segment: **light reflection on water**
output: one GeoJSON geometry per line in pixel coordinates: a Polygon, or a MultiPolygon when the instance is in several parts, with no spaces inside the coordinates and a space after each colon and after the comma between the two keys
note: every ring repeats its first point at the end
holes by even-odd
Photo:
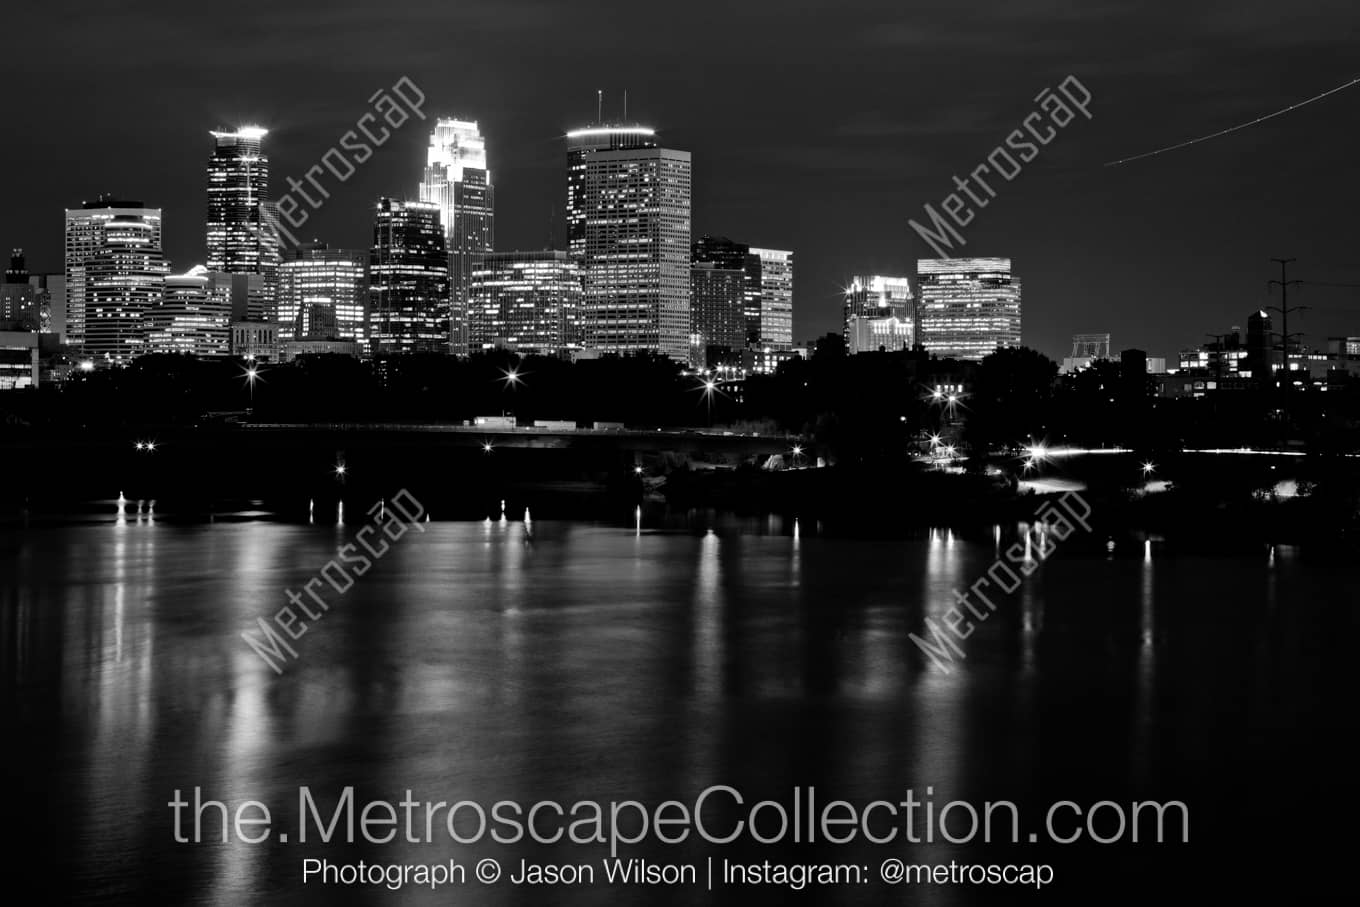
{"type": "MultiPolygon", "coordinates": [[[[618,527],[531,520],[472,523],[427,523],[408,533],[298,640],[300,658],[277,679],[240,639],[241,631],[287,604],[284,589],[300,589],[353,534],[338,520],[330,526],[241,523],[183,526],[128,521],[120,499],[116,524],[43,529],[7,543],[18,551],[3,591],[3,678],[21,724],[55,751],[36,747],[22,765],[77,836],[63,854],[71,881],[134,897],[150,890],[224,903],[252,902],[294,881],[300,854],[277,846],[186,849],[171,844],[166,803],[174,789],[201,785],[213,796],[294,805],[299,784],[326,791],[357,783],[369,795],[396,799],[407,787],[433,799],[684,799],[717,782],[764,795],[811,783],[844,798],[894,797],[908,787],[995,797],[1071,796],[1096,774],[1120,790],[1198,774],[1243,746],[1213,691],[1260,693],[1246,708],[1254,720],[1286,720],[1280,687],[1296,681],[1296,667],[1263,630],[1280,584],[1301,582],[1294,557],[1214,562],[1211,587],[1202,560],[1162,558],[1149,542],[1136,557],[1056,557],[1044,563],[974,629],[951,672],[933,667],[908,639],[930,619],[938,622],[1011,544],[1031,535],[1018,526],[969,539],[946,529],[908,540],[837,539],[761,518],[759,528],[778,534],[745,534],[697,513],[694,530],[645,529],[640,508],[618,527]],[[1218,654],[1214,660],[1166,657],[1198,648],[1218,654]]],[[[389,860],[447,860],[450,845],[399,845],[365,854],[389,860]]],[[[967,850],[938,845],[915,856],[946,861],[967,850]]],[[[967,903],[956,891],[936,890],[924,903],[967,903]]],[[[706,851],[685,845],[663,856],[700,859],[706,851]]]]}

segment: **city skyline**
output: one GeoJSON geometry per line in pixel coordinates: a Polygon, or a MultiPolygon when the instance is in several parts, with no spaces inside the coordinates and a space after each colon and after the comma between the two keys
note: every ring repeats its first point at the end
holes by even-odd
{"type": "MultiPolygon", "coordinates": [[[[1356,282],[1360,269],[1341,214],[1358,191],[1328,176],[1345,170],[1343,144],[1327,140],[1360,106],[1360,94],[1348,92],[1212,144],[1107,170],[1102,163],[1271,111],[1342,81],[1336,48],[1347,20],[1342,6],[1307,3],[1308,14],[1280,25],[1262,4],[1197,6],[1173,35],[1158,28],[1149,10],[1109,10],[1116,27],[1075,11],[1028,18],[985,4],[970,14],[935,4],[907,33],[881,4],[854,3],[778,26],[778,53],[819,58],[818,88],[802,70],[777,75],[721,54],[659,76],[652,60],[675,61],[696,46],[691,24],[659,34],[624,16],[615,42],[596,36],[555,48],[548,27],[477,4],[457,10],[425,10],[399,4],[381,14],[352,7],[329,21],[324,56],[285,41],[297,12],[262,12],[250,67],[223,81],[211,61],[176,51],[181,77],[147,83],[165,116],[129,118],[113,88],[130,68],[105,42],[106,33],[178,36],[149,5],[74,22],[65,40],[109,76],[90,85],[88,124],[102,135],[138,139],[105,142],[93,162],[66,140],[57,95],[69,81],[33,46],[14,47],[8,63],[40,75],[29,92],[31,145],[6,150],[13,169],[24,174],[0,220],[0,248],[25,247],[34,273],[61,270],[55,210],[108,191],[144,199],[165,209],[169,259],[180,269],[199,261],[201,133],[222,124],[259,123],[269,128],[274,173],[301,173],[360,114],[373,90],[407,73],[430,97],[431,119],[406,125],[303,229],[307,236],[352,249],[366,245],[366,205],[375,197],[413,191],[434,116],[455,113],[476,120],[496,156],[498,246],[517,249],[541,248],[552,223],[562,224],[559,136],[596,114],[596,91],[603,87],[605,115],[619,116],[626,87],[630,108],[705,163],[694,228],[798,250],[801,257],[797,340],[825,334],[838,321],[839,287],[855,272],[900,273],[929,251],[914,242],[906,217],[940,195],[1024,115],[1037,91],[1072,71],[1092,89],[1094,119],[1051,145],[967,228],[968,254],[1010,256],[1028,281],[1027,344],[1061,357],[1074,330],[1109,330],[1120,343],[1170,354],[1184,342],[1169,321],[1188,318],[1192,334],[1221,330],[1242,311],[1273,303],[1265,285],[1270,256],[1294,255],[1314,279],[1356,282]],[[997,30],[1009,31],[1006,56],[959,71],[958,54],[997,30]],[[763,99],[757,108],[722,111],[705,101],[718,86],[763,99]],[[1229,34],[1247,36],[1272,66],[1247,65],[1229,34]],[[808,130],[793,100],[814,96],[826,113],[808,130]],[[363,65],[330,74],[325,60],[346,51],[363,65]],[[497,55],[508,41],[518,49],[518,69],[497,55]],[[1100,283],[1111,268],[1131,276],[1112,287],[1100,283]],[[608,66],[588,55],[608,42],[608,66]],[[851,53],[865,44],[904,53],[851,53]],[[458,54],[434,49],[449,34],[458,54]],[[1189,197],[1205,200],[1178,216],[1189,197]]],[[[1332,292],[1298,322],[1316,344],[1327,335],[1351,333],[1352,298],[1332,292]]],[[[756,48],[770,13],[756,3],[730,16],[722,40],[756,48]]],[[[13,19],[18,31],[41,14],[22,10],[13,19]]]]}

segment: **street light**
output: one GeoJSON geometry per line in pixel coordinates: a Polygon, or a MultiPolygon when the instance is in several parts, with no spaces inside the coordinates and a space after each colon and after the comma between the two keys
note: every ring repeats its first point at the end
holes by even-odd
{"type": "Polygon", "coordinates": [[[253,404],[253,393],[255,384],[257,380],[263,380],[260,376],[260,369],[253,364],[245,368],[242,377],[249,389],[250,393],[250,398],[253,404]]]}
{"type": "Polygon", "coordinates": [[[698,389],[701,393],[704,401],[707,405],[708,416],[710,424],[712,420],[712,408],[714,395],[721,392],[718,387],[717,382],[710,378],[703,378],[698,389]]]}
{"type": "Polygon", "coordinates": [[[1155,471],[1156,467],[1152,462],[1148,461],[1143,463],[1141,468],[1143,473],[1145,476],[1149,475],[1155,471]]]}

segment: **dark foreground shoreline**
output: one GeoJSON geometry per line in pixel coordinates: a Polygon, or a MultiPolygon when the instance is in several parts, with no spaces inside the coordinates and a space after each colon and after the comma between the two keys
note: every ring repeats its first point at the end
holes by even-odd
{"type": "Polygon", "coordinates": [[[1205,549],[1235,550],[1260,543],[1302,543],[1345,552],[1360,549],[1360,460],[1337,458],[1161,454],[1147,474],[1148,454],[1124,454],[1055,460],[1021,476],[1039,482],[1039,492],[1017,482],[1015,465],[997,457],[987,469],[943,471],[912,461],[767,471],[758,442],[708,436],[638,445],[633,438],[585,436],[515,447],[518,438],[472,438],[357,430],[255,432],[227,429],[101,439],[78,435],[0,442],[0,454],[14,478],[0,490],[0,524],[38,524],[113,516],[121,495],[128,515],[151,509],[164,522],[269,519],[304,522],[331,513],[343,500],[352,521],[373,504],[405,490],[422,502],[433,519],[465,520],[523,514],[527,507],[539,519],[583,519],[633,524],[637,507],[646,507],[650,521],[684,522],[686,513],[723,512],[745,517],[775,515],[830,535],[894,535],[939,526],[982,535],[993,526],[1031,521],[1044,500],[1074,489],[1090,509],[1090,546],[1103,546],[1109,538],[1157,538],[1205,549]],[[136,446],[142,438],[155,438],[155,450],[136,446]]]}

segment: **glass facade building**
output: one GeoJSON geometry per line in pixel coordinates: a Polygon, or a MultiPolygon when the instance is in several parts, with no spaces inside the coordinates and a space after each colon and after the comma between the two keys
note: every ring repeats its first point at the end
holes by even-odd
{"type": "Polygon", "coordinates": [[[470,352],[501,348],[524,354],[559,355],[580,347],[580,314],[582,291],[578,264],[565,251],[492,252],[475,258],[472,265],[469,316],[470,352]]]}
{"type": "Polygon", "coordinates": [[[908,277],[875,275],[854,276],[845,290],[843,309],[843,336],[847,351],[851,353],[874,351],[885,345],[890,349],[910,348],[915,341],[915,310],[911,282],[908,277]]]}
{"type": "Polygon", "coordinates": [[[340,339],[356,342],[361,350],[367,349],[369,287],[366,254],[359,251],[329,248],[325,243],[304,243],[282,260],[279,267],[277,317],[279,341],[287,342],[306,338],[325,339],[340,339]]]}
{"type": "Polygon", "coordinates": [[[134,221],[146,224],[149,229],[146,242],[159,256],[161,247],[161,209],[146,208],[140,201],[119,200],[109,196],[101,196],[97,200],[84,203],[81,208],[65,210],[64,252],[66,293],[66,342],[80,350],[86,342],[86,316],[90,305],[94,274],[91,269],[92,259],[106,249],[108,237],[107,226],[114,221],[134,221]]]}
{"type": "Polygon", "coordinates": [[[1010,258],[958,258],[954,259],[922,259],[918,263],[920,297],[919,314],[920,341],[929,352],[941,358],[979,360],[1000,347],[1017,347],[1021,345],[1021,282],[1012,272],[1010,258]]]}
{"type": "Polygon", "coordinates": [[[643,127],[595,127],[569,133],[568,188],[569,254],[579,251],[584,283],[583,342],[586,348],[607,353],[654,352],[684,363],[689,357],[691,271],[691,154],[655,146],[651,130],[643,127]]]}
{"type": "Polygon", "coordinates": [[[435,203],[407,202],[382,197],[376,207],[373,246],[370,254],[369,313],[369,343],[372,354],[424,352],[448,352],[450,332],[449,260],[439,208],[435,203]]]}
{"type": "Polygon", "coordinates": [[[476,122],[441,117],[432,131],[427,154],[427,162],[419,188],[419,200],[437,205],[448,251],[451,292],[450,325],[450,348],[455,354],[465,355],[469,347],[467,312],[474,258],[494,249],[494,191],[488,166],[485,141],[476,122]]]}
{"type": "Polygon", "coordinates": [[[206,231],[207,267],[209,271],[235,273],[265,273],[276,260],[275,243],[269,230],[261,230],[261,205],[268,199],[269,161],[263,150],[263,140],[268,130],[256,127],[244,127],[235,131],[211,131],[216,144],[207,166],[208,204],[206,231]]]}
{"type": "Polygon", "coordinates": [[[230,284],[213,280],[206,268],[198,265],[187,273],[165,277],[163,297],[151,307],[147,317],[145,353],[177,353],[205,357],[222,357],[229,354],[229,328],[232,304],[230,284]]]}
{"type": "Polygon", "coordinates": [[[750,254],[756,258],[758,266],[758,283],[757,304],[747,308],[748,343],[763,350],[777,351],[791,349],[793,341],[794,255],[792,251],[778,250],[751,247],[750,254]]]}
{"type": "Polygon", "coordinates": [[[67,339],[97,366],[124,364],[143,351],[146,318],[152,306],[161,299],[167,270],[162,251],[161,209],[145,208],[140,201],[123,201],[103,197],[78,209],[65,210],[65,271],[67,291],[67,339]]]}
{"type": "Polygon", "coordinates": [[[737,364],[748,340],[748,327],[753,308],[758,319],[760,282],[759,260],[750,253],[749,247],[726,238],[705,235],[692,245],[690,336],[690,364],[698,368],[737,364]]]}

